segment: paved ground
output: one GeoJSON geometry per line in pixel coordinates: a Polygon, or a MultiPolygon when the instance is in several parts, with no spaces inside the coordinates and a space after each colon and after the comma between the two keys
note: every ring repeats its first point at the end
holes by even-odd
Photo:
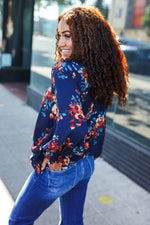
{"type": "MultiPolygon", "coordinates": [[[[0,167],[0,213],[1,211],[0,222],[1,225],[7,225],[8,216],[12,207],[13,202],[16,198],[18,193],[26,178],[32,170],[29,160],[30,152],[30,147],[32,143],[32,134],[37,116],[37,112],[25,104],[24,98],[22,98],[17,94],[5,86],[0,84],[0,150],[1,154],[0,167]]],[[[150,194],[136,184],[103,160],[99,158],[96,162],[96,167],[95,172],[89,184],[89,185],[85,207],[84,218],[85,225],[92,225],[90,224],[99,225],[150,225],[150,194]]],[[[58,209],[58,202],[56,201],[37,221],[34,225],[57,225],[59,220],[58,209]]]]}

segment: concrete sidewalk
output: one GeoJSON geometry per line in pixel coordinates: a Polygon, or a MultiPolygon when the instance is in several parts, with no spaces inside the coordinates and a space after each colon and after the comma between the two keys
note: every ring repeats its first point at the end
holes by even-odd
{"type": "MultiPolygon", "coordinates": [[[[0,186],[0,193],[5,193],[0,195],[0,211],[3,216],[0,216],[0,225],[7,225],[7,221],[10,210],[13,204],[11,199],[15,200],[26,178],[32,170],[29,159],[30,154],[30,147],[32,143],[32,134],[38,113],[28,106],[20,99],[8,91],[4,86],[0,84],[0,150],[1,154],[0,167],[0,177],[1,181],[0,186]],[[7,208],[5,207],[6,203],[10,205],[8,212],[6,212],[7,208]]],[[[95,172],[89,184],[84,214],[84,225],[90,225],[92,224],[97,225],[150,225],[150,194],[143,189],[103,160],[99,158],[96,162],[96,167],[95,172]]],[[[34,225],[57,225],[59,220],[58,201],[57,201],[49,208],[43,214],[34,225]]]]}

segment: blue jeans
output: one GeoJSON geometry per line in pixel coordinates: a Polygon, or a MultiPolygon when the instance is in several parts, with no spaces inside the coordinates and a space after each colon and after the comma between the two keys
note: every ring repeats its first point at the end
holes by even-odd
{"type": "Polygon", "coordinates": [[[48,167],[43,174],[37,174],[34,170],[28,178],[23,187],[17,198],[9,219],[9,225],[32,225],[37,218],[41,215],[43,211],[49,207],[57,198],[60,198],[60,221],[59,225],[83,225],[83,211],[86,193],[88,183],[90,178],[94,171],[94,156],[90,156],[81,160],[76,163],[70,168],[65,170],[59,171],[51,171],[48,167]]]}

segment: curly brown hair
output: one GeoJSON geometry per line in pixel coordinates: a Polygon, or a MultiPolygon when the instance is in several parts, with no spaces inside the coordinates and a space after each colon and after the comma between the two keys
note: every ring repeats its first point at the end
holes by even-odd
{"type": "MultiPolygon", "coordinates": [[[[70,59],[81,63],[86,69],[88,75],[88,79],[92,92],[92,94],[95,99],[102,99],[106,105],[112,105],[113,98],[114,94],[118,96],[118,101],[119,105],[126,106],[127,98],[127,92],[129,81],[128,69],[126,59],[123,53],[120,48],[120,45],[116,38],[116,35],[111,26],[96,7],[79,6],[79,7],[71,8],[62,12],[58,19],[58,24],[61,19],[63,19],[69,27],[72,39],[73,47],[73,51],[70,59]]],[[[56,46],[55,57],[56,61],[61,60],[61,53],[58,46],[59,36],[58,38],[56,34],[56,46]]]]}

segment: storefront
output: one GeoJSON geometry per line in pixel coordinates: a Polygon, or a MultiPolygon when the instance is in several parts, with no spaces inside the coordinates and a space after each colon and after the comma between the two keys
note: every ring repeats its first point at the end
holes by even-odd
{"type": "Polygon", "coordinates": [[[0,43],[1,49],[1,55],[0,64],[1,68],[0,81],[29,81],[30,77],[31,53],[32,38],[33,24],[33,16],[34,0],[0,0],[1,20],[1,45],[0,43]]]}
{"type": "MultiPolygon", "coordinates": [[[[147,188],[147,175],[150,179],[148,164],[150,163],[150,143],[149,139],[150,135],[150,122],[149,117],[150,107],[149,103],[150,95],[150,76],[148,76],[137,74],[130,74],[129,100],[126,110],[119,108],[117,102],[117,98],[114,98],[113,106],[108,108],[107,117],[107,129],[103,155],[104,159],[130,177],[144,187],[147,188]]],[[[54,63],[55,42],[55,38],[58,15],[65,5],[60,5],[55,2],[51,3],[43,0],[38,5],[35,1],[34,16],[34,30],[33,34],[32,57],[31,69],[30,84],[28,87],[28,104],[38,110],[40,106],[43,92],[44,93],[45,89],[49,87],[51,82],[51,69],[54,63]]]]}

